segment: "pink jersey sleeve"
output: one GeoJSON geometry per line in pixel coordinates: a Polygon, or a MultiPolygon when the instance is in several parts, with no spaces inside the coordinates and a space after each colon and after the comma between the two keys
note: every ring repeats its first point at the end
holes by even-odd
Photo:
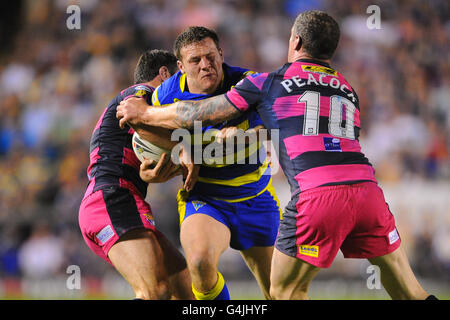
{"type": "Polygon", "coordinates": [[[268,75],[267,73],[260,73],[258,74],[249,75],[238,83],[238,84],[225,94],[225,96],[229,101],[232,104],[239,110],[243,112],[262,101],[263,95],[263,87],[268,75]]]}

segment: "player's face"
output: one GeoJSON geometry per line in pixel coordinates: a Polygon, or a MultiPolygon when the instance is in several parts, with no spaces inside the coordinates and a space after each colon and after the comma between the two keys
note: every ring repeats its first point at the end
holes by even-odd
{"type": "Polygon", "coordinates": [[[222,65],[223,59],[222,50],[217,48],[215,42],[210,38],[206,38],[201,41],[185,46],[180,49],[181,61],[178,61],[178,65],[181,71],[186,74],[188,86],[191,93],[206,94],[212,94],[218,87],[222,79],[223,73],[222,65]]]}

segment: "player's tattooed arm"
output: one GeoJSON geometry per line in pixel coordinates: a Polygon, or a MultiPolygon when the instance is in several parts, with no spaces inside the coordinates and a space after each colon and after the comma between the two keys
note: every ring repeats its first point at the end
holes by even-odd
{"type": "Polygon", "coordinates": [[[154,126],[163,127],[169,129],[185,128],[190,129],[194,127],[194,121],[202,121],[202,127],[218,123],[240,116],[240,111],[233,106],[223,95],[220,95],[206,99],[197,101],[179,101],[166,107],[160,108],[149,108],[143,99],[136,98],[132,98],[122,101],[118,107],[116,116],[120,121],[121,128],[128,122],[131,126],[154,126]]]}
{"type": "Polygon", "coordinates": [[[218,96],[198,101],[178,101],[174,106],[176,109],[176,116],[173,120],[178,127],[189,128],[193,128],[194,125],[194,121],[202,121],[202,127],[216,124],[236,117],[240,115],[240,113],[225,97],[225,95],[220,95],[218,96]]]}

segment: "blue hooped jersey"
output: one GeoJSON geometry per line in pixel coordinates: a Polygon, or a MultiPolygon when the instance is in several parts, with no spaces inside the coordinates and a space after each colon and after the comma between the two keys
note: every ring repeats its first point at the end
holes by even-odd
{"type": "MultiPolygon", "coordinates": [[[[238,142],[233,146],[218,149],[218,144],[213,141],[213,132],[228,126],[234,126],[245,131],[263,124],[257,112],[250,111],[244,113],[238,118],[216,125],[201,128],[202,136],[200,142],[200,148],[202,164],[197,182],[192,193],[235,202],[254,197],[264,192],[269,185],[271,174],[270,168],[263,145],[253,140],[246,144],[238,142]]],[[[152,96],[152,102],[154,106],[170,104],[180,100],[198,100],[225,93],[241,80],[253,72],[246,69],[223,64],[223,76],[220,86],[213,95],[189,93],[186,83],[186,75],[180,71],[164,82],[155,90],[152,96]]],[[[194,160],[197,164],[198,152],[194,150],[194,160]]],[[[195,136],[192,138],[195,144],[197,140],[195,136]]],[[[198,134],[194,129],[194,135],[198,134]]]]}

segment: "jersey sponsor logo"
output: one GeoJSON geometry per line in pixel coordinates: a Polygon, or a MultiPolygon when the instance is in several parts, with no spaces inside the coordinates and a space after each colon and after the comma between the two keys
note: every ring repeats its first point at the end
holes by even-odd
{"type": "Polygon", "coordinates": [[[302,70],[305,71],[310,72],[323,73],[335,76],[337,75],[337,71],[333,69],[327,67],[319,66],[306,65],[302,65],[302,70]]]}
{"type": "Polygon", "coordinates": [[[195,201],[192,201],[192,203],[194,207],[194,208],[196,211],[207,203],[204,202],[202,201],[193,200],[195,201]]]}
{"type": "Polygon", "coordinates": [[[399,236],[398,233],[396,229],[392,230],[389,234],[389,243],[390,245],[394,243],[399,240],[399,236]]]}
{"type": "Polygon", "coordinates": [[[111,225],[108,225],[102,229],[96,236],[96,238],[101,242],[99,243],[104,244],[114,236],[114,232],[112,229],[111,225]]]}
{"type": "Polygon", "coordinates": [[[135,91],[135,96],[141,97],[149,93],[148,88],[144,86],[140,85],[142,86],[137,86],[134,88],[136,92],[135,91]]]}
{"type": "Polygon", "coordinates": [[[317,257],[319,256],[319,246],[311,245],[299,245],[299,254],[305,255],[318,258],[317,257]]]}
{"type": "Polygon", "coordinates": [[[342,152],[342,150],[340,144],[340,139],[336,138],[326,137],[323,138],[324,143],[325,151],[334,152],[342,152]]]}
{"type": "Polygon", "coordinates": [[[135,96],[140,97],[141,97],[147,94],[148,93],[144,90],[140,90],[136,92],[135,95],[135,96]]]}

